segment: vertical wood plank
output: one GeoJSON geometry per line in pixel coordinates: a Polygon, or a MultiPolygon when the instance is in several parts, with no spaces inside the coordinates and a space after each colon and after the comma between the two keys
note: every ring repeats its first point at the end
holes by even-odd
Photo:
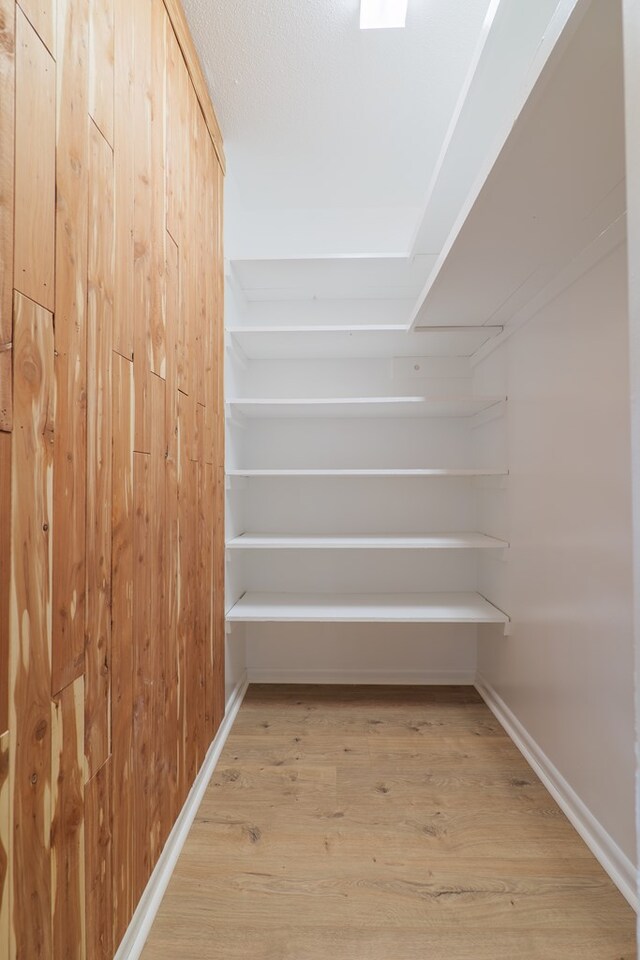
{"type": "Polygon", "coordinates": [[[88,166],[87,97],[88,15],[87,0],[58,0],[57,126],[56,175],[56,272],[55,323],[56,433],[54,446],[53,629],[52,694],[56,693],[82,673],[84,663],[85,592],[86,414],[86,303],[88,166]]]}
{"type": "Polygon", "coordinates": [[[112,529],[112,778],[113,795],[117,798],[116,816],[113,821],[114,947],[120,944],[134,910],[134,798],[132,741],[133,727],[133,680],[134,666],[133,643],[133,549],[134,542],[133,461],[134,405],[133,363],[114,352],[113,361],[112,529]]]}
{"type": "Polygon", "coordinates": [[[211,600],[211,586],[207,583],[208,569],[208,553],[207,544],[209,533],[207,527],[205,477],[205,467],[200,461],[195,465],[197,490],[197,509],[195,535],[196,559],[195,600],[197,613],[195,641],[196,649],[196,690],[197,770],[201,766],[208,744],[206,697],[207,645],[207,630],[211,620],[208,614],[208,604],[211,600]]]}
{"type": "Polygon", "coordinates": [[[225,509],[225,485],[224,466],[216,467],[215,513],[214,530],[214,630],[214,671],[211,695],[213,707],[213,734],[215,735],[224,717],[225,707],[225,567],[224,559],[225,543],[224,513],[225,509]]]}
{"type": "Polygon", "coordinates": [[[0,957],[10,957],[10,912],[9,895],[11,825],[10,814],[10,782],[9,778],[10,756],[10,734],[6,732],[0,736],[0,957]]]}
{"type": "Polygon", "coordinates": [[[112,852],[111,835],[112,811],[111,759],[109,759],[85,786],[86,918],[86,955],[93,960],[113,960],[112,914],[112,852]]]}
{"type": "Polygon", "coordinates": [[[186,73],[186,68],[173,30],[169,24],[167,28],[166,115],[166,227],[175,243],[182,239],[183,227],[184,204],[182,187],[183,179],[182,163],[184,122],[183,89],[186,82],[183,78],[186,73]]]}
{"type": "Polygon", "coordinates": [[[10,763],[13,845],[11,954],[35,960],[51,960],[50,816],[51,770],[50,688],[51,684],[51,555],[53,400],[53,319],[49,312],[16,292],[14,311],[14,430],[12,434],[12,546],[10,616],[10,706],[9,727],[14,745],[10,763]]]}
{"type": "Polygon", "coordinates": [[[216,307],[216,389],[216,419],[217,423],[216,440],[216,464],[220,467],[224,467],[225,459],[224,414],[224,269],[223,246],[223,175],[221,167],[217,165],[218,188],[217,192],[218,210],[216,221],[217,230],[215,263],[217,268],[216,307]]]}
{"type": "Polygon", "coordinates": [[[171,825],[177,816],[178,766],[178,747],[176,742],[178,727],[178,685],[179,679],[177,637],[179,556],[178,493],[178,400],[177,377],[177,326],[179,314],[179,264],[178,249],[172,237],[167,235],[167,371],[165,401],[165,433],[166,455],[165,497],[167,548],[166,552],[165,611],[167,687],[165,748],[168,764],[166,788],[171,825]]]}
{"type": "Polygon", "coordinates": [[[50,311],[54,310],[55,188],[56,159],[55,154],[56,133],[55,124],[56,81],[55,64],[49,52],[21,10],[16,7],[16,56],[15,196],[14,285],[16,289],[50,311]]]}
{"type": "Polygon", "coordinates": [[[135,122],[133,130],[134,156],[134,218],[133,225],[134,247],[134,367],[136,415],[135,450],[141,453],[151,453],[151,416],[148,347],[150,320],[153,309],[154,280],[152,258],[153,219],[152,162],[152,119],[153,107],[151,46],[152,42],[152,0],[138,0],[134,6],[134,61],[135,67],[134,108],[135,122]]]}
{"type": "Polygon", "coordinates": [[[56,47],[56,31],[55,27],[56,9],[56,0],[20,0],[20,6],[37,34],[52,56],[55,58],[57,52],[56,47]]]}
{"type": "Polygon", "coordinates": [[[59,693],[52,703],[51,710],[52,763],[51,840],[52,932],[53,957],[81,960],[85,955],[85,862],[84,812],[84,680],[81,676],[59,693]]]}
{"type": "Polygon", "coordinates": [[[114,0],[90,0],[90,15],[89,98],[89,114],[107,142],[113,147],[114,142],[114,0]]]}
{"type": "Polygon", "coordinates": [[[150,464],[150,514],[151,536],[150,571],[150,603],[147,615],[151,624],[151,643],[148,662],[148,676],[150,685],[152,725],[150,729],[152,748],[151,790],[147,797],[149,821],[150,863],[153,868],[167,835],[166,808],[163,803],[168,766],[164,748],[167,664],[166,660],[165,587],[165,521],[165,452],[165,381],[153,373],[151,377],[152,437],[150,464]]]}
{"type": "Polygon", "coordinates": [[[138,900],[151,872],[150,823],[148,800],[152,786],[153,759],[152,744],[152,685],[153,677],[151,667],[152,645],[150,608],[151,590],[151,556],[152,546],[151,523],[151,456],[135,452],[134,457],[134,697],[133,707],[134,837],[145,837],[145,842],[136,844],[134,901],[138,900]]]}
{"type": "Polygon", "coordinates": [[[11,494],[11,436],[6,433],[0,433],[0,600],[0,735],[8,730],[9,714],[9,680],[8,675],[9,653],[9,599],[11,544],[11,525],[10,521],[12,501],[11,494]]]}
{"type": "Polygon", "coordinates": [[[10,346],[12,337],[14,206],[14,139],[15,103],[15,0],[0,0],[0,102],[2,106],[0,113],[0,430],[12,430],[12,367],[10,346]]]}
{"type": "Polygon", "coordinates": [[[193,560],[192,537],[192,515],[193,495],[191,480],[192,462],[188,456],[187,398],[180,392],[178,398],[178,598],[177,625],[178,663],[178,793],[180,805],[184,802],[190,786],[195,766],[190,738],[191,732],[191,713],[193,705],[191,674],[193,659],[191,651],[195,625],[192,604],[193,580],[191,574],[193,560]]]}
{"type": "Polygon", "coordinates": [[[151,31],[151,90],[152,94],[151,162],[152,243],[151,247],[152,293],[150,321],[148,331],[148,357],[150,370],[163,379],[166,377],[166,303],[165,280],[166,258],[166,91],[166,11],[162,0],[152,0],[151,31]]]}
{"type": "Polygon", "coordinates": [[[215,674],[214,621],[214,546],[215,524],[215,469],[211,464],[201,463],[199,467],[202,479],[201,484],[202,497],[200,505],[199,548],[203,569],[201,597],[200,601],[203,620],[203,636],[205,660],[204,676],[205,685],[204,721],[201,748],[204,756],[213,738],[216,700],[218,693],[214,681],[215,674]]]}
{"type": "Polygon", "coordinates": [[[90,196],[89,211],[87,340],[88,374],[86,545],[86,567],[87,573],[86,608],[85,676],[86,680],[85,743],[89,777],[93,776],[106,760],[110,752],[111,579],[111,416],[112,324],[114,289],[114,236],[113,157],[111,148],[95,125],[90,122],[90,196]]]}
{"type": "Polygon", "coordinates": [[[132,359],[134,350],[133,324],[134,318],[134,234],[132,229],[134,218],[134,169],[133,140],[135,127],[133,21],[132,4],[127,0],[114,0],[114,76],[116,109],[114,119],[115,205],[116,212],[115,233],[116,263],[113,344],[114,349],[124,357],[132,359]]]}

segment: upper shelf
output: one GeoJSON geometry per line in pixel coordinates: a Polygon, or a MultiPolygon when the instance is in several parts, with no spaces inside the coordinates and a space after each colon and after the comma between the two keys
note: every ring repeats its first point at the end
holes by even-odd
{"type": "Polygon", "coordinates": [[[484,171],[461,213],[413,311],[412,324],[504,324],[543,290],[625,212],[624,112],[622,38],[620,4],[601,0],[591,4],[579,2],[541,71],[531,93],[489,169],[484,171]]]}
{"type": "Polygon", "coordinates": [[[387,358],[391,356],[472,356],[487,340],[502,332],[502,327],[488,327],[480,329],[471,327],[428,328],[409,333],[406,324],[356,324],[352,325],[249,326],[228,328],[227,332],[248,359],[300,359],[387,358]]]}
{"type": "Polygon", "coordinates": [[[322,398],[288,399],[237,399],[226,402],[230,414],[237,413],[250,418],[348,418],[367,417],[382,418],[413,417],[469,417],[481,412],[505,400],[505,396],[481,397],[466,396],[445,398],[435,397],[408,396],[404,397],[322,398]]]}
{"type": "Polygon", "coordinates": [[[233,550],[300,550],[340,550],[345,549],[412,550],[489,549],[503,549],[508,546],[507,542],[481,533],[426,534],[349,534],[328,536],[304,534],[285,534],[245,533],[227,542],[226,547],[233,550]]]}
{"type": "Polygon", "coordinates": [[[478,468],[453,468],[449,469],[429,468],[310,468],[303,469],[293,468],[275,468],[261,469],[229,468],[226,472],[229,477],[368,477],[376,478],[395,477],[444,477],[503,477],[508,475],[508,471],[498,469],[478,468]]]}

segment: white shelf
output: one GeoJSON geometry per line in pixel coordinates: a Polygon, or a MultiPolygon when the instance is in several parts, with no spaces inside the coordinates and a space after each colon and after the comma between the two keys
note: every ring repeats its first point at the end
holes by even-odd
{"type": "Polygon", "coordinates": [[[360,469],[356,468],[334,469],[291,469],[287,468],[269,469],[249,469],[238,468],[227,470],[227,477],[378,477],[500,477],[508,475],[508,471],[502,470],[457,468],[451,469],[417,468],[368,468],[360,469]]]}
{"type": "Polygon", "coordinates": [[[359,594],[314,594],[258,593],[246,592],[226,615],[229,622],[390,622],[435,623],[509,623],[509,618],[478,593],[359,594]]]}
{"type": "Polygon", "coordinates": [[[226,331],[248,359],[297,359],[386,358],[394,356],[471,356],[487,341],[502,332],[502,326],[472,327],[425,327],[410,333],[406,324],[348,325],[299,325],[230,327],[226,331]]]}
{"type": "Polygon", "coordinates": [[[508,546],[507,542],[481,533],[435,534],[394,534],[340,535],[327,536],[311,535],[253,534],[245,533],[227,542],[227,548],[233,550],[327,549],[331,550],[355,549],[396,550],[467,549],[502,549],[508,546]]]}
{"type": "Polygon", "coordinates": [[[456,397],[437,397],[408,396],[400,397],[318,398],[290,399],[237,399],[226,402],[229,414],[238,414],[250,418],[354,418],[359,417],[382,418],[407,417],[470,417],[504,401],[505,396],[479,397],[462,396],[456,397]]]}
{"type": "Polygon", "coordinates": [[[550,55],[491,167],[483,171],[471,196],[467,200],[413,311],[413,324],[504,324],[551,285],[556,277],[625,212],[624,100],[620,48],[620,5],[605,3],[580,4],[550,55]]]}

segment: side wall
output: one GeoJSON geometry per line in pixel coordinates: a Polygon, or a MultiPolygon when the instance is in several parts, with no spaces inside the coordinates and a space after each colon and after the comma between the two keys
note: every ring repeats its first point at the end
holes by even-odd
{"type": "MultiPolygon", "coordinates": [[[[506,563],[484,561],[480,589],[513,618],[513,635],[504,639],[485,627],[479,630],[478,671],[481,684],[504,702],[544,760],[553,766],[586,808],[585,815],[617,874],[634,890],[635,835],[634,814],[634,693],[633,602],[631,551],[631,494],[626,249],[623,243],[558,296],[476,368],[476,388],[504,385],[509,396],[506,428],[510,477],[505,489],[484,498],[484,525],[488,533],[507,536],[511,544],[506,563]]],[[[477,442],[488,451],[502,426],[497,422],[483,428],[477,442]]]]}
{"type": "Polygon", "coordinates": [[[222,296],[222,147],[181,11],[173,0],[0,0],[0,615],[0,957],[111,959],[224,714],[223,537],[222,296]]]}

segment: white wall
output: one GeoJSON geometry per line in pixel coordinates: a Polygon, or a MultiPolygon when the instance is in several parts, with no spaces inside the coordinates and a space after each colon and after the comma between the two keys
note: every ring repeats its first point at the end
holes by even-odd
{"type": "MultiPolygon", "coordinates": [[[[508,394],[507,437],[510,478],[504,491],[486,497],[480,506],[486,532],[509,537],[511,546],[506,564],[481,560],[480,590],[512,615],[513,635],[505,639],[490,628],[479,628],[478,674],[497,693],[620,850],[622,858],[635,862],[634,787],[634,695],[633,602],[631,552],[631,501],[626,252],[623,244],[567,289],[476,367],[476,390],[506,386],[508,394]]],[[[477,443],[487,452],[498,442],[499,423],[492,423],[477,431],[477,443]]]]}

